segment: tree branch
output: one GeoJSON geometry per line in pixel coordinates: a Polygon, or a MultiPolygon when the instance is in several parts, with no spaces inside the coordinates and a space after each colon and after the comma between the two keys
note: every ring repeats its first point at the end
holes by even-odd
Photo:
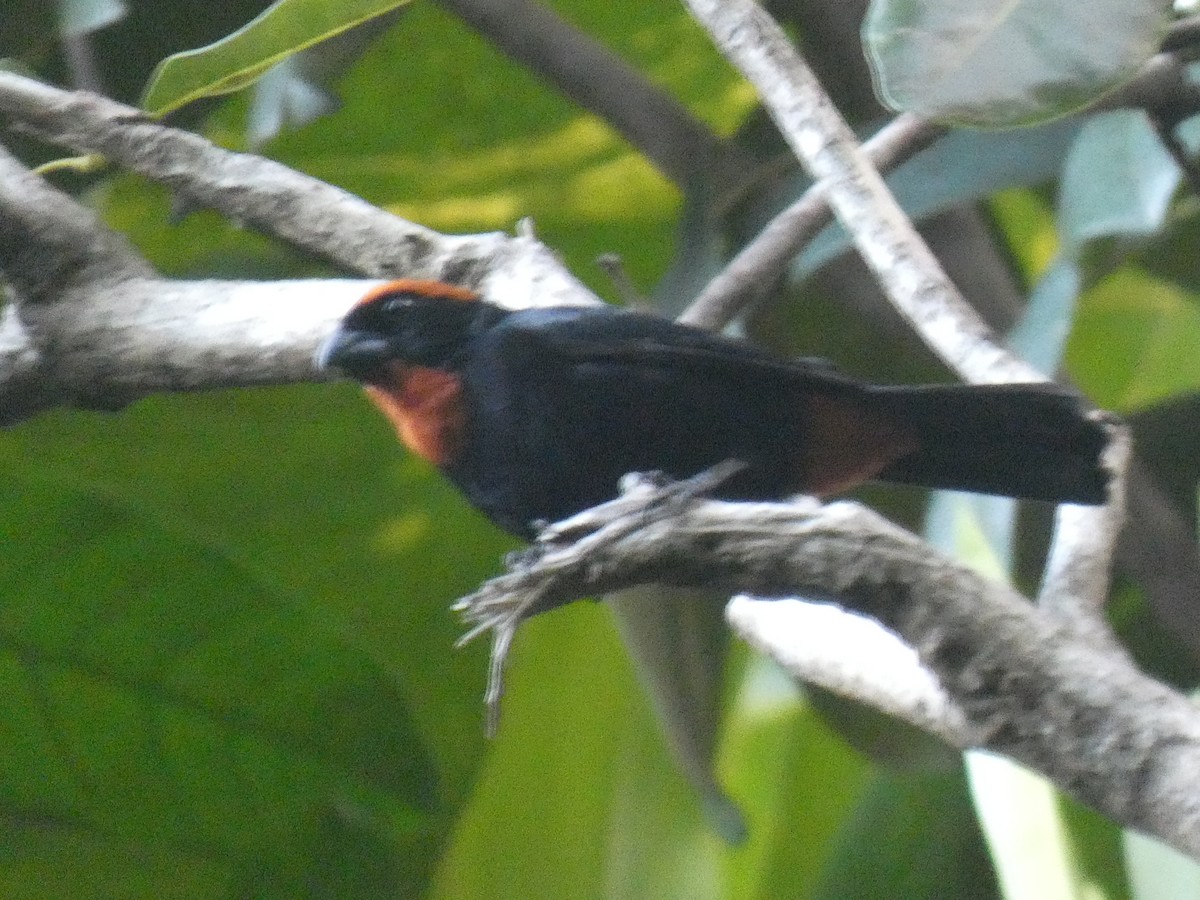
{"type": "Polygon", "coordinates": [[[154,393],[317,381],[328,377],[317,371],[312,358],[319,343],[373,282],[338,280],[255,282],[210,281],[182,282],[151,277],[114,282],[92,283],[62,292],[54,302],[8,306],[0,333],[0,424],[10,425],[49,408],[61,406],[112,410],[154,393]]]}
{"type": "Polygon", "coordinates": [[[574,102],[599,116],[638,149],[666,176],[682,188],[701,183],[726,183],[744,171],[747,163],[736,146],[719,138],[672,96],[598,42],[574,27],[545,5],[529,0],[439,0],[439,4],[456,15],[517,61],[545,79],[574,102]]]}
{"type": "MultiPolygon", "coordinates": [[[[1183,851],[1200,856],[1200,718],[1191,702],[1135,670],[1123,657],[1098,650],[1071,628],[1036,609],[1012,590],[933,552],[921,540],[857,504],[842,502],[821,506],[814,501],[788,504],[730,503],[700,499],[675,485],[650,490],[643,483],[625,496],[547,529],[535,550],[457,605],[478,632],[491,629],[495,637],[493,673],[498,677],[517,625],[529,616],[575,600],[650,581],[685,587],[704,585],[761,597],[828,596],[885,624],[914,648],[963,717],[963,729],[942,729],[960,745],[985,748],[1011,756],[1044,773],[1062,789],[1119,822],[1157,836],[1183,851]]],[[[499,700],[498,681],[489,698],[499,700]]]]}
{"type": "Polygon", "coordinates": [[[1044,380],[1036,371],[1001,348],[986,324],[960,295],[862,152],[854,134],[779,26],[752,0],[684,0],[698,20],[707,27],[718,47],[754,85],[782,134],[812,178],[826,191],[829,203],[894,305],[911,321],[919,334],[951,367],[969,381],[980,382],[1044,380]]]}
{"type": "MultiPolygon", "coordinates": [[[[765,293],[783,274],[794,257],[833,218],[829,203],[821,184],[812,187],[798,200],[770,221],[756,237],[740,251],[692,302],[680,317],[681,322],[711,329],[721,329],[765,293]]],[[[902,115],[890,122],[864,145],[863,150],[878,170],[887,171],[926,147],[943,132],[940,127],[912,115],[902,115]]]]}
{"type": "Polygon", "coordinates": [[[596,302],[595,298],[529,232],[513,237],[500,233],[459,236],[442,235],[392,215],[347,192],[262,157],[223,150],[200,136],[152,122],[136,109],[96,95],[66,91],[12,73],[0,72],[0,111],[50,142],[85,153],[98,153],[136,173],[163,184],[198,206],[208,207],[354,273],[370,277],[429,277],[476,287],[489,295],[536,297],[539,304],[596,302]]]}
{"type": "MultiPolygon", "coordinates": [[[[183,282],[164,280],[118,235],[103,227],[94,214],[31,173],[0,147],[0,268],[14,289],[0,325],[0,422],[10,424],[57,405],[112,409],[151,393],[307,381],[323,377],[313,366],[311,354],[347,308],[371,286],[359,281],[183,282]]],[[[435,278],[470,285],[494,302],[510,307],[598,302],[525,227],[519,235],[445,236],[386,213],[358,198],[267,159],[224,150],[195,135],[148,121],[137,111],[101,97],[61,90],[11,73],[0,73],[0,109],[49,139],[84,152],[101,152],[189,198],[358,272],[435,278]]]]}
{"type": "Polygon", "coordinates": [[[1105,452],[1105,467],[1117,475],[1110,480],[1108,504],[1101,508],[1063,504],[1055,512],[1055,530],[1038,597],[1038,604],[1046,612],[1074,625],[1082,637],[1090,637],[1097,647],[1104,646],[1114,653],[1124,653],[1104,618],[1104,610],[1109,594],[1112,564],[1126,509],[1126,473],[1129,468],[1132,446],[1131,436],[1127,427],[1114,421],[1109,423],[1109,442],[1105,452]]]}
{"type": "Polygon", "coordinates": [[[796,679],[869,706],[934,735],[954,748],[971,745],[971,732],[957,707],[911,647],[877,621],[849,611],[833,603],[820,603],[802,599],[762,599],[743,594],[732,597],[726,608],[726,621],[746,642],[773,659],[796,679]]]}
{"type": "Polygon", "coordinates": [[[96,215],[27,170],[16,158],[0,146],[0,269],[21,300],[33,303],[50,301],[64,285],[152,276],[152,270],[123,237],[103,227],[96,215]]]}

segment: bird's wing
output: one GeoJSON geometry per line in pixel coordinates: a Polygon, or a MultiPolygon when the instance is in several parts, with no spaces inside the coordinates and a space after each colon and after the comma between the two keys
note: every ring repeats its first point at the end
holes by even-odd
{"type": "Polygon", "coordinates": [[[571,363],[616,366],[628,365],[643,368],[657,364],[688,369],[711,376],[722,375],[737,378],[753,373],[772,373],[790,380],[803,381],[813,388],[854,388],[858,382],[839,372],[829,361],[813,358],[784,359],[771,354],[749,343],[681,325],[651,315],[605,309],[580,308],[566,313],[541,310],[513,317],[511,340],[524,346],[529,352],[571,363]]]}

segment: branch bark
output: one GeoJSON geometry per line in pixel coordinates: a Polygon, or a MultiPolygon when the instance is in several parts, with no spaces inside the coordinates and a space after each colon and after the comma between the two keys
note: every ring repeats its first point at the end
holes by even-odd
{"type": "MultiPolygon", "coordinates": [[[[731,260],[692,302],[680,317],[681,322],[711,329],[721,329],[775,284],[798,253],[833,217],[823,186],[818,183],[804,193],[802,197],[769,222],[766,227],[731,260]]],[[[901,115],[880,130],[863,148],[875,167],[881,171],[889,170],[927,146],[942,133],[942,128],[913,116],[901,115]]]]}
{"type": "MultiPolygon", "coordinates": [[[[0,267],[14,290],[0,320],[0,423],[11,424],[56,405],[112,409],[151,393],[309,381],[321,379],[311,354],[340,317],[374,282],[319,280],[268,283],[170,280],[160,278],[122,237],[108,230],[91,212],[32,173],[0,148],[0,267]]],[[[372,276],[429,277],[472,286],[493,302],[512,307],[599,302],[525,226],[515,237],[499,233],[446,236],[387,213],[350,194],[264,158],[224,150],[198,136],[147,120],[139,111],[95,95],[65,91],[10,73],[0,73],[0,110],[50,140],[83,152],[100,152],[126,167],[167,185],[194,204],[205,205],[357,273],[372,276]]]]}
{"type": "Polygon", "coordinates": [[[263,157],[224,150],[199,136],[151,121],[139,110],[93,94],[66,91],[13,73],[0,72],[0,112],[47,140],[82,153],[98,153],[129,170],[165,185],[195,206],[210,208],[356,274],[371,278],[424,277],[473,286],[489,296],[509,297],[518,294],[536,298],[544,305],[597,301],[528,230],[514,237],[500,233],[459,236],[443,235],[388,213],[347,192],[263,157]]]}
{"type": "MultiPolygon", "coordinates": [[[[1200,718],[1193,703],[1137,671],[1121,656],[1097,648],[1071,626],[1035,608],[1015,592],[933,552],[923,541],[855,503],[750,504],[703,500],[675,485],[653,490],[641,485],[625,496],[547,529],[534,552],[457,605],[475,629],[494,631],[494,672],[498,677],[515,630],[523,619],[579,598],[651,581],[684,587],[704,585],[761,597],[827,596],[886,625],[915,649],[963,719],[939,730],[959,746],[989,749],[1016,758],[1047,776],[1062,789],[1119,822],[1157,836],[1185,852],[1200,856],[1200,718]]],[[[498,682],[489,696],[499,701],[498,682]]]]}

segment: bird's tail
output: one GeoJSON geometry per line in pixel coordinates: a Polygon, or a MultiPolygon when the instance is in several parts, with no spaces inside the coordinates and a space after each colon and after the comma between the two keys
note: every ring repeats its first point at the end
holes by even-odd
{"type": "Polygon", "coordinates": [[[1098,415],[1090,414],[1082,398],[1049,384],[999,385],[939,385],[908,387],[872,387],[869,392],[900,422],[913,430],[919,449],[890,463],[877,477],[881,480],[1058,502],[1097,504],[1106,502],[1108,476],[1100,460],[1109,435],[1098,415]]]}

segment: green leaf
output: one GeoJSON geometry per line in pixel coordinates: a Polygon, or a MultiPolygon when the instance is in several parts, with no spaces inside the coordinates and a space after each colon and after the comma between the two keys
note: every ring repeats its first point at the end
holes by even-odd
{"type": "Polygon", "coordinates": [[[360,886],[353,897],[418,885],[431,874],[413,850],[444,830],[444,799],[439,797],[437,769],[393,679],[363,652],[346,643],[330,623],[229,558],[219,546],[190,539],[105,490],[65,490],[60,483],[10,474],[0,516],[21,538],[0,572],[6,602],[0,614],[0,714],[6,750],[0,762],[0,796],[11,841],[0,865],[0,879],[45,865],[81,874],[99,853],[122,846],[128,874],[119,895],[141,893],[132,886],[159,871],[163,859],[175,859],[183,882],[196,891],[218,871],[225,882],[270,894],[292,893],[308,882],[351,880],[360,886]]]}
{"type": "Polygon", "coordinates": [[[119,21],[127,14],[126,5],[120,0],[59,0],[60,29],[62,34],[68,37],[78,37],[86,35],[119,21]]]}
{"type": "Polygon", "coordinates": [[[469,796],[482,752],[482,653],[453,651],[458,628],[445,607],[483,578],[506,545],[424,467],[406,459],[356,390],[341,388],[230,392],[146,401],[117,416],[57,415],[3,432],[0,448],[8,486],[0,500],[4,553],[0,558],[0,732],[7,751],[0,760],[0,826],[15,836],[0,855],[0,886],[26,881],[22,896],[78,896],[78,885],[117,884],[99,896],[159,896],[163,884],[185,896],[297,896],[310,886],[327,896],[368,897],[418,894],[428,885],[457,811],[469,796]],[[455,530],[455,541],[433,533],[432,520],[455,530]],[[125,865],[105,870],[99,861],[115,854],[125,865]],[[343,428],[355,409],[362,418],[357,427],[343,428]]]}
{"type": "Polygon", "coordinates": [[[834,735],[821,716],[804,701],[796,683],[772,661],[751,653],[726,722],[726,737],[719,756],[730,794],[746,813],[750,839],[724,856],[723,898],[768,900],[811,896],[838,846],[840,831],[872,779],[871,767],[834,735]]]}
{"type": "Polygon", "coordinates": [[[527,622],[514,644],[499,734],[490,749],[488,765],[457,827],[455,839],[441,866],[435,896],[448,898],[501,897],[603,897],[608,883],[625,883],[632,878],[656,881],[655,866],[667,864],[678,841],[690,846],[706,831],[693,793],[673,767],[611,624],[608,611],[599,605],[578,603],[527,622]],[[649,798],[656,808],[643,811],[639,806],[649,798]]]}
{"type": "Polygon", "coordinates": [[[996,896],[995,882],[960,770],[946,775],[896,775],[878,771],[870,781],[837,838],[817,889],[808,896],[814,900],[839,900],[850,896],[860,900],[942,900],[947,897],[986,900],[996,896]]]}
{"type": "Polygon", "coordinates": [[[1180,179],[1179,169],[1151,126],[1146,114],[1139,110],[1119,110],[1090,118],[1077,137],[1066,160],[1059,192],[1060,231],[1067,253],[1077,254],[1087,241],[1114,236],[1142,236],[1155,233],[1163,227],[1172,197],[1180,179]]]}
{"type": "Polygon", "coordinates": [[[918,2],[914,0],[872,0],[864,26],[864,41],[879,94],[890,107],[935,119],[973,126],[1000,127],[1037,122],[1074,112],[1131,78],[1156,49],[1171,17],[1169,0],[1104,0],[1083,4],[1062,0],[1018,0],[998,6],[991,0],[952,0],[948,2],[918,2]]]}
{"type": "Polygon", "coordinates": [[[1126,832],[1119,825],[1069,796],[1058,793],[1058,803],[1071,840],[1072,858],[1083,886],[1082,893],[1087,900],[1130,900],[1130,886],[1122,848],[1126,832]]]}
{"type": "Polygon", "coordinates": [[[1200,387],[1200,311],[1193,296],[1176,286],[1128,267],[1109,276],[1084,295],[1068,347],[1067,366],[1085,392],[1104,408],[1128,412],[1200,387]],[[1102,354],[1094,350],[1103,346],[1102,354]]]}
{"type": "Polygon", "coordinates": [[[250,85],[274,65],[292,54],[402,5],[407,0],[277,0],[272,6],[236,32],[208,46],[176,54],[163,61],[155,68],[140,105],[153,115],[161,116],[201,97],[232,93],[250,85]]]}
{"type": "Polygon", "coordinates": [[[1128,830],[1125,834],[1124,849],[1133,897],[1137,900],[1171,900],[1175,898],[1200,896],[1200,864],[1181,852],[1172,848],[1153,838],[1128,830]]]}
{"type": "Polygon", "coordinates": [[[1042,777],[1005,758],[978,751],[966,753],[968,776],[972,794],[997,872],[1004,896],[1010,900],[1034,896],[1048,900],[1081,900],[1081,874],[1073,857],[1066,827],[1059,810],[1055,789],[1042,777]]]}

